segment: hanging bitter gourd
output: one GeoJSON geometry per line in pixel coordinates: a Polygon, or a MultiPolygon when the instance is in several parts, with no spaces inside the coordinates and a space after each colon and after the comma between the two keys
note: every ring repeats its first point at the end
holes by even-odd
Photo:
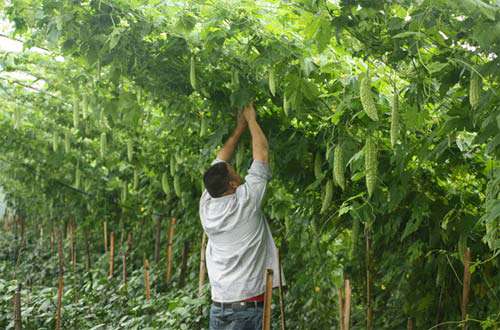
{"type": "Polygon", "coordinates": [[[233,68],[231,78],[232,82],[231,82],[234,87],[239,87],[239,74],[238,70],[234,69],[233,68]]]}
{"type": "Polygon", "coordinates": [[[169,180],[168,175],[165,171],[162,175],[161,182],[163,191],[167,196],[171,193],[171,189],[169,180]]]}
{"type": "Polygon", "coordinates": [[[180,198],[182,194],[181,185],[180,177],[181,176],[177,175],[175,176],[174,177],[174,189],[176,196],[180,198]]]}
{"type": "Polygon", "coordinates": [[[314,174],[316,179],[319,179],[322,175],[321,169],[322,163],[322,159],[321,154],[318,150],[314,159],[314,174]]]}
{"type": "Polygon", "coordinates": [[[472,71],[471,74],[469,90],[469,98],[470,104],[472,109],[476,109],[479,103],[481,86],[480,88],[480,78],[476,73],[472,71]]]}
{"type": "Polygon", "coordinates": [[[14,129],[18,129],[21,125],[21,116],[22,116],[20,107],[18,106],[17,105],[14,109],[14,129]]]}
{"type": "Polygon", "coordinates": [[[276,90],[275,77],[274,73],[274,69],[271,68],[269,71],[268,76],[268,82],[270,91],[273,97],[274,95],[275,97],[276,90]]]}
{"type": "Polygon", "coordinates": [[[329,144],[327,144],[325,156],[325,160],[328,162],[330,162],[332,157],[332,153],[333,149],[331,145],[329,144]]]}
{"type": "Polygon", "coordinates": [[[54,134],[52,138],[52,148],[54,152],[57,152],[58,148],[58,138],[57,134],[54,134]]]}
{"type": "Polygon", "coordinates": [[[85,119],[88,117],[89,111],[88,106],[89,108],[89,103],[88,96],[86,95],[84,95],[80,103],[80,107],[82,115],[82,118],[85,119]]]}
{"type": "Polygon", "coordinates": [[[79,125],[79,104],[76,98],[75,98],[73,102],[73,125],[75,129],[78,129],[79,125]]]}
{"type": "Polygon", "coordinates": [[[79,166],[78,163],[75,171],[75,187],[76,189],[80,189],[81,177],[80,168],[79,170],[79,166]]]}
{"type": "Polygon", "coordinates": [[[202,115],[200,126],[200,137],[202,137],[206,135],[207,129],[207,120],[204,115],[203,117],[202,115]]]}
{"type": "Polygon", "coordinates": [[[106,133],[104,132],[101,133],[100,142],[100,153],[101,159],[104,159],[106,153],[107,145],[107,140],[106,133]]]}
{"type": "Polygon", "coordinates": [[[285,94],[283,97],[283,108],[286,116],[288,116],[289,112],[290,106],[289,102],[285,94]]]}
{"type": "Polygon", "coordinates": [[[141,88],[137,88],[136,97],[137,103],[140,104],[142,100],[142,90],[141,88]]]}
{"type": "Polygon", "coordinates": [[[174,155],[171,155],[170,159],[170,163],[169,167],[170,171],[170,175],[173,177],[175,176],[176,172],[177,165],[176,162],[174,155]]]}
{"type": "Polygon", "coordinates": [[[371,82],[368,73],[360,75],[360,97],[362,105],[364,110],[371,119],[378,122],[378,116],[376,107],[371,90],[371,82]]]}
{"type": "Polygon", "coordinates": [[[193,55],[190,60],[190,82],[193,89],[195,90],[197,89],[196,78],[195,60],[193,55]]]}
{"type": "Polygon", "coordinates": [[[391,144],[392,148],[394,148],[399,138],[400,127],[399,110],[399,97],[397,89],[394,90],[392,109],[391,114],[391,125],[390,136],[391,144]]]}
{"type": "Polygon", "coordinates": [[[128,186],[126,181],[124,181],[122,182],[121,199],[122,203],[125,203],[127,199],[128,195],[128,186]]]}
{"type": "Polygon", "coordinates": [[[70,132],[68,131],[66,131],[65,134],[64,144],[65,148],[65,153],[69,153],[71,148],[70,136],[70,132]]]}
{"type": "Polygon", "coordinates": [[[333,165],[334,172],[335,183],[342,188],[340,189],[344,190],[345,189],[345,185],[344,164],[344,153],[342,144],[338,144],[335,148],[334,155],[334,167],[333,165]]]}
{"type": "Polygon", "coordinates": [[[329,179],[326,184],[325,189],[324,197],[323,198],[322,207],[320,213],[321,214],[323,214],[329,207],[331,203],[333,195],[333,183],[331,179],[329,179]]]}
{"type": "Polygon", "coordinates": [[[129,162],[132,162],[133,158],[133,144],[132,140],[128,140],[127,143],[127,157],[129,162]]]}
{"type": "Polygon", "coordinates": [[[133,180],[133,190],[136,191],[138,190],[139,184],[139,174],[137,169],[134,169],[133,180]]]}
{"type": "Polygon", "coordinates": [[[375,188],[377,179],[377,169],[378,165],[377,158],[377,149],[374,138],[370,134],[366,140],[365,148],[364,153],[365,151],[365,168],[366,184],[368,192],[369,197],[371,197],[375,188]]]}

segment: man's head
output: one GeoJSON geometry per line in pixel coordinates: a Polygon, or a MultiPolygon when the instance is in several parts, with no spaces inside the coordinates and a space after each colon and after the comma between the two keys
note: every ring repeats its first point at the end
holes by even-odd
{"type": "Polygon", "coordinates": [[[211,196],[215,198],[234,193],[237,187],[242,184],[242,180],[231,165],[225,162],[218,162],[210,167],[204,174],[204,183],[207,190],[211,196]]]}

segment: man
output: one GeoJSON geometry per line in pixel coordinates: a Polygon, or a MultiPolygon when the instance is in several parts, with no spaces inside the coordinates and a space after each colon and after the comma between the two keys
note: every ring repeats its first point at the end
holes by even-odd
{"type": "Polygon", "coordinates": [[[279,286],[277,250],[268,225],[261,210],[261,205],[268,181],[271,177],[268,161],[268,142],[256,119],[254,107],[250,103],[239,115],[236,128],[217,155],[216,159],[204,175],[205,190],[200,198],[200,216],[202,225],[208,237],[206,252],[206,263],[211,286],[212,302],[210,313],[210,330],[224,330],[262,329],[263,305],[265,286],[265,274],[267,267],[274,270],[273,287],[279,286]],[[252,139],[253,161],[244,182],[228,162],[231,158],[241,136],[248,126],[252,139]]]}

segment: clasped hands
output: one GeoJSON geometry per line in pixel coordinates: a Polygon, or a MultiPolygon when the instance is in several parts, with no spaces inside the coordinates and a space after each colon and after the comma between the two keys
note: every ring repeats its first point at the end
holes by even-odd
{"type": "Polygon", "coordinates": [[[244,107],[238,114],[237,121],[237,130],[239,130],[244,131],[246,128],[249,122],[257,120],[256,119],[256,114],[255,109],[253,105],[253,103],[250,103],[244,107]]]}

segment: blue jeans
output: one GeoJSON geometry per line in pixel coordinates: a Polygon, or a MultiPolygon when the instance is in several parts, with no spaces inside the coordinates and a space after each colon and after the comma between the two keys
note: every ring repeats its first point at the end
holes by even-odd
{"type": "Polygon", "coordinates": [[[210,323],[209,330],[262,330],[263,314],[263,307],[254,307],[252,306],[234,309],[230,308],[218,307],[213,304],[212,303],[210,311],[210,323]]]}

